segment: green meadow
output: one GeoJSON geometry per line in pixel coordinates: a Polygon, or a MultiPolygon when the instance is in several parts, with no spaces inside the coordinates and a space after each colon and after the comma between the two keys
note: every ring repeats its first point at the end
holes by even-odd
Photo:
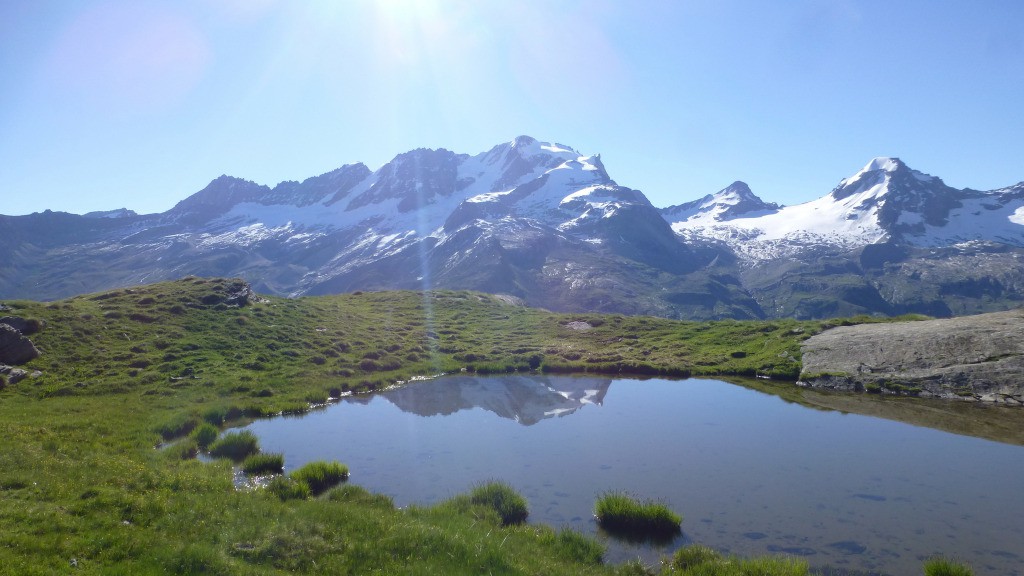
{"type": "MultiPolygon", "coordinates": [[[[188,278],[51,302],[7,301],[4,313],[41,321],[43,329],[30,337],[43,354],[22,368],[39,373],[16,383],[0,381],[0,573],[7,574],[283,574],[306,573],[353,574],[650,574],[669,573],[748,574],[748,562],[705,553],[706,561],[666,559],[661,565],[604,565],[598,541],[572,531],[525,523],[521,497],[499,481],[433,506],[396,508],[389,499],[348,483],[345,462],[320,462],[293,471],[280,455],[260,453],[258,442],[225,428],[255,417],[301,412],[343,394],[367,392],[441,373],[538,371],[639,375],[758,375],[793,380],[799,372],[800,341],[841,321],[681,322],[655,318],[589,314],[558,314],[512,305],[495,296],[465,292],[373,292],[291,299],[263,297],[238,307],[232,297],[247,288],[238,280],[188,278]],[[265,489],[235,489],[232,468],[244,466],[258,474],[276,474],[265,489]],[[218,457],[206,462],[194,457],[202,451],[218,457]]],[[[782,562],[779,574],[806,573],[806,566],[782,562]]]]}

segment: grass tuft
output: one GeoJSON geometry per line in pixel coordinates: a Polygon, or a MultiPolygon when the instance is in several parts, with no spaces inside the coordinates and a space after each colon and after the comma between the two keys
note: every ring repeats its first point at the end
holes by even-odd
{"type": "Polygon", "coordinates": [[[199,419],[197,415],[191,413],[187,414],[178,413],[172,416],[159,425],[156,430],[164,440],[168,440],[189,434],[199,423],[199,419]]]}
{"type": "Polygon", "coordinates": [[[709,547],[701,545],[691,545],[683,547],[676,551],[672,558],[671,563],[672,568],[676,570],[687,570],[695,567],[701,565],[718,562],[722,560],[722,556],[717,552],[709,547]]]}
{"type": "Polygon", "coordinates": [[[973,572],[969,566],[946,558],[939,557],[927,560],[924,565],[924,572],[925,576],[972,576],[973,572]]]}
{"type": "Polygon", "coordinates": [[[242,464],[242,468],[245,473],[250,475],[273,474],[278,474],[283,472],[284,464],[284,455],[277,453],[261,453],[259,454],[253,454],[245,458],[242,464]]]}
{"type": "Polygon", "coordinates": [[[591,565],[597,565],[603,562],[605,547],[599,542],[593,538],[571,529],[563,529],[556,535],[556,547],[560,554],[576,562],[591,565]]]}
{"type": "Polygon", "coordinates": [[[507,484],[496,481],[489,481],[473,488],[469,495],[470,502],[475,505],[484,506],[494,510],[500,517],[503,525],[511,525],[523,523],[528,515],[528,507],[526,499],[507,484]]]}
{"type": "Polygon", "coordinates": [[[349,477],[349,470],[346,465],[335,462],[316,461],[311,462],[292,472],[290,476],[294,481],[305,483],[313,495],[318,495],[349,477]]]}
{"type": "Polygon", "coordinates": [[[782,557],[767,557],[749,558],[725,557],[708,547],[700,545],[691,545],[679,549],[672,557],[667,573],[695,576],[806,576],[809,572],[808,565],[805,561],[782,557]]]}
{"type": "Polygon", "coordinates": [[[600,526],[611,534],[628,538],[648,539],[647,538],[661,539],[673,537],[680,533],[682,517],[673,512],[663,503],[652,501],[640,501],[622,492],[605,493],[598,500],[595,507],[595,515],[600,526]]]}
{"type": "Polygon", "coordinates": [[[345,484],[331,489],[325,497],[328,501],[358,504],[388,509],[394,509],[394,504],[391,497],[383,494],[375,494],[368,491],[361,486],[345,484]]]}
{"type": "Polygon", "coordinates": [[[230,432],[225,434],[210,446],[210,455],[217,457],[224,457],[239,461],[243,460],[248,456],[259,452],[258,438],[253,433],[247,430],[243,430],[238,432],[230,432]]]}
{"type": "Polygon", "coordinates": [[[276,496],[282,501],[295,500],[303,500],[309,498],[312,494],[309,486],[304,482],[285,476],[275,476],[267,485],[267,491],[276,496]]]}
{"type": "Polygon", "coordinates": [[[194,429],[190,435],[191,438],[194,439],[199,448],[205,450],[212,444],[215,442],[219,434],[219,429],[214,425],[207,422],[203,422],[194,429]]]}

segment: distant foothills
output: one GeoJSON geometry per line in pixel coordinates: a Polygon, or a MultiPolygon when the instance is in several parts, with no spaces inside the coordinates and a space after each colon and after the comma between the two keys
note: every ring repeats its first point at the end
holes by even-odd
{"type": "Polygon", "coordinates": [[[300,182],[285,181],[271,187],[224,175],[164,213],[144,215],[125,209],[79,215],[49,211],[23,216],[0,216],[0,298],[46,300],[190,275],[242,277],[262,293],[291,296],[371,290],[450,288],[511,295],[529,305],[557,311],[639,314],[686,319],[809,318],[916,313],[945,317],[1020,307],[1024,291],[1024,182],[996,190],[955,189],[892,158],[876,158],[816,200],[790,207],[765,202],[740,181],[693,201],[658,209],[640,192],[613,181],[598,155],[586,156],[567,146],[522,136],[474,156],[424,148],[402,153],[375,172],[358,162],[300,182]]]}

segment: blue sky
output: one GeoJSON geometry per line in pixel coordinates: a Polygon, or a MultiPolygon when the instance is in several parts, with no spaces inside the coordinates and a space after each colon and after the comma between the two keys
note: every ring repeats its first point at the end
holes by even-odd
{"type": "Polygon", "coordinates": [[[360,0],[305,2],[290,0],[107,1],[0,2],[0,214],[16,215],[51,209],[76,213],[126,207],[145,213],[164,211],[223,173],[267,184],[302,179],[360,160],[374,170],[399,153],[421,146],[474,154],[522,134],[569,145],[584,154],[600,153],[608,171],[620,184],[642,190],[658,207],[689,201],[744,179],[763,199],[792,205],[824,194],[875,156],[899,156],[913,168],[941,177],[951,186],[991,189],[1024,181],[1024,3],[1017,0],[901,1],[792,0],[788,1],[360,0]]]}

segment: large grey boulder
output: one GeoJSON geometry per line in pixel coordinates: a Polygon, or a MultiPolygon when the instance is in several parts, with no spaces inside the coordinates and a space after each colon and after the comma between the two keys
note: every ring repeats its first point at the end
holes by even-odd
{"type": "Polygon", "coordinates": [[[1024,309],[1012,311],[925,321],[870,324],[835,328],[810,338],[802,345],[803,367],[799,383],[812,387],[915,395],[1024,405],[1024,309]]]}
{"type": "Polygon", "coordinates": [[[36,348],[31,341],[20,332],[7,324],[0,324],[0,364],[17,365],[23,364],[39,356],[40,352],[36,348]]]}

